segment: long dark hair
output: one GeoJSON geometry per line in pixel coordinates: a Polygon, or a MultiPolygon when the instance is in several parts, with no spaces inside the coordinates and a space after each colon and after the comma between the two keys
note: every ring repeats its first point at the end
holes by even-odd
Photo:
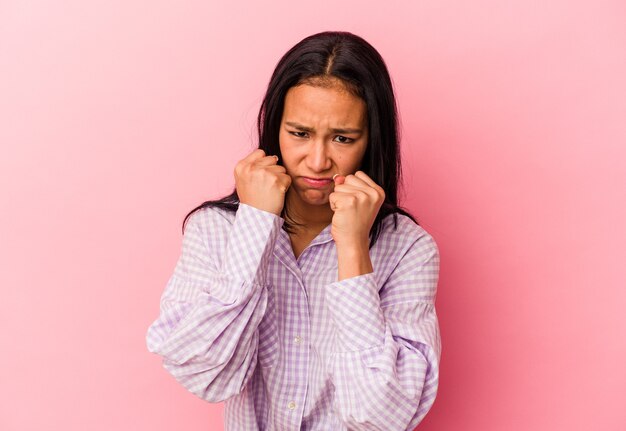
{"type": "MultiPolygon", "coordinates": [[[[259,146],[268,155],[278,155],[280,164],[282,160],[279,143],[279,133],[286,93],[292,87],[305,83],[323,82],[329,78],[339,78],[351,92],[365,101],[367,107],[368,129],[368,142],[360,169],[385,190],[385,199],[370,230],[370,248],[374,245],[380,233],[383,219],[388,215],[393,214],[394,229],[397,227],[397,213],[403,214],[419,224],[413,216],[397,204],[398,185],[401,180],[401,166],[397,109],[391,80],[384,60],[374,47],[362,38],[349,32],[337,31],[326,31],[306,37],[285,53],[276,66],[271,78],[257,118],[259,146]]],[[[183,234],[187,219],[196,211],[208,206],[217,207],[235,212],[240,204],[236,189],[231,194],[218,200],[206,201],[189,212],[183,221],[183,234]]],[[[293,233],[293,224],[288,221],[286,204],[281,217],[286,218],[282,228],[293,233]]]]}

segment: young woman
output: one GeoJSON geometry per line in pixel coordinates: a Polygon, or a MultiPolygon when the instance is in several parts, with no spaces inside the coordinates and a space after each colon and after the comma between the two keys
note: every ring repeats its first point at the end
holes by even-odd
{"type": "Polygon", "coordinates": [[[323,32],[303,39],[281,58],[272,76],[258,116],[259,147],[237,163],[234,171],[235,191],[221,200],[204,202],[185,217],[182,253],[161,298],[160,316],[147,330],[147,349],[162,356],[164,368],[188,390],[209,402],[225,401],[226,430],[412,430],[432,407],[437,392],[441,342],[435,304],[439,270],[439,251],[433,238],[405,211],[398,206],[397,191],[401,170],[395,99],[388,71],[379,53],[363,39],[348,32],[323,32]]]}

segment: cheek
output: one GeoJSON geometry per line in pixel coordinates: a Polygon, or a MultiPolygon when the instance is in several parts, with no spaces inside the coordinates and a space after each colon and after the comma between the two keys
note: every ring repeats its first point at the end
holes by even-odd
{"type": "Polygon", "coordinates": [[[280,164],[287,168],[293,165],[292,158],[293,160],[293,152],[290,148],[288,144],[287,145],[283,139],[279,143],[280,155],[282,160],[281,160],[280,164]]]}
{"type": "Polygon", "coordinates": [[[287,138],[280,146],[281,152],[283,159],[292,163],[296,163],[305,158],[308,152],[307,147],[297,143],[292,142],[287,138]]]}
{"type": "Polygon", "coordinates": [[[281,153],[282,154],[286,153],[285,152],[284,147],[284,139],[282,131],[280,134],[279,132],[279,149],[281,153]]]}
{"type": "Polygon", "coordinates": [[[296,167],[297,163],[297,156],[294,152],[292,148],[287,145],[280,147],[282,159],[280,163],[283,167],[285,167],[289,174],[296,167]]]}
{"type": "Polygon", "coordinates": [[[343,164],[344,164],[352,171],[357,170],[361,163],[364,155],[364,151],[360,150],[352,152],[348,154],[343,154],[340,156],[343,164]]]}

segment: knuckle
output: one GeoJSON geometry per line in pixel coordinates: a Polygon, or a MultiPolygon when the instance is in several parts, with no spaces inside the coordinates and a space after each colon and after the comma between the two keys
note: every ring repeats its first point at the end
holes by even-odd
{"type": "Polygon", "coordinates": [[[357,201],[363,201],[368,199],[369,195],[365,192],[361,190],[359,190],[355,192],[355,197],[357,201]]]}
{"type": "Polygon", "coordinates": [[[240,161],[235,165],[234,172],[235,175],[240,175],[242,170],[242,162],[240,161]]]}
{"type": "Polygon", "coordinates": [[[244,176],[250,181],[259,181],[261,178],[259,170],[248,167],[244,172],[244,176]]]}

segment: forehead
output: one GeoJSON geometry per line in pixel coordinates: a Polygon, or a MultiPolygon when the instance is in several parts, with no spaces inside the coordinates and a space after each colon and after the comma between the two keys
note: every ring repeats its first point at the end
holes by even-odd
{"type": "Polygon", "coordinates": [[[366,121],[366,105],[364,101],[350,93],[342,84],[338,83],[333,85],[321,85],[302,84],[290,88],[285,97],[283,121],[295,121],[310,126],[321,126],[336,127],[341,126],[345,127],[350,126],[358,127],[364,125],[366,121]]]}

